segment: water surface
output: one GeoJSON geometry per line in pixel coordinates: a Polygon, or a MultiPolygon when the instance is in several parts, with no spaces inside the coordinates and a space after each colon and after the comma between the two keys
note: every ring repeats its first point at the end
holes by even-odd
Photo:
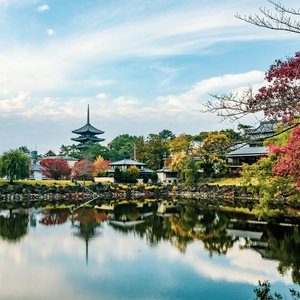
{"type": "Polygon", "coordinates": [[[288,295],[288,289],[292,287],[299,289],[300,243],[300,235],[297,227],[269,226],[246,220],[242,220],[214,209],[206,209],[190,206],[181,207],[170,213],[157,213],[157,205],[138,208],[132,205],[118,207],[114,212],[105,212],[93,209],[80,209],[72,214],[67,209],[36,209],[12,211],[1,211],[0,220],[0,299],[32,300],[37,299],[129,299],[255,299],[253,290],[259,280],[267,280],[271,282],[272,288],[288,295]]]}

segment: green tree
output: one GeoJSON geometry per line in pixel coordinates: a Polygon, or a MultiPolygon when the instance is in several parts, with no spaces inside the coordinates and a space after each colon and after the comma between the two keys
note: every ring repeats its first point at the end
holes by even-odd
{"type": "Polygon", "coordinates": [[[95,143],[89,142],[90,143],[86,143],[86,148],[84,148],[81,152],[81,157],[85,160],[94,161],[98,156],[102,156],[105,160],[109,159],[109,154],[108,149],[104,146],[95,143]]]}
{"type": "Polygon", "coordinates": [[[157,134],[149,134],[146,141],[144,145],[144,149],[145,161],[144,161],[150,169],[156,170],[161,168],[163,166],[163,162],[164,156],[168,154],[168,147],[166,142],[157,134]]]}
{"type": "Polygon", "coordinates": [[[172,131],[164,129],[165,130],[163,130],[158,134],[164,142],[170,141],[171,140],[175,138],[176,137],[174,133],[172,131]]]}
{"type": "Polygon", "coordinates": [[[20,179],[24,179],[29,176],[29,158],[24,154],[18,150],[12,150],[8,152],[5,152],[1,158],[1,163],[0,163],[2,176],[7,176],[11,183],[15,180],[20,179]]]}
{"type": "Polygon", "coordinates": [[[49,157],[56,156],[56,153],[54,151],[50,150],[48,150],[44,155],[44,157],[49,157]]]}
{"type": "Polygon", "coordinates": [[[224,175],[228,170],[228,168],[225,159],[224,153],[226,149],[229,149],[229,147],[232,143],[232,141],[227,135],[223,133],[213,132],[209,132],[207,137],[203,141],[203,145],[195,150],[195,154],[193,154],[199,158],[199,165],[203,170],[205,176],[209,177],[219,175],[217,176],[224,175]]]}
{"type": "Polygon", "coordinates": [[[17,149],[24,154],[30,154],[30,151],[27,146],[21,146],[17,149]]]}
{"type": "Polygon", "coordinates": [[[146,160],[145,144],[145,140],[143,136],[139,136],[136,140],[135,142],[136,150],[136,159],[141,162],[145,162],[146,160]]]}
{"type": "Polygon", "coordinates": [[[122,180],[122,174],[121,170],[117,167],[114,169],[114,178],[116,182],[121,182],[122,180]]]}
{"type": "Polygon", "coordinates": [[[194,159],[189,158],[184,161],[183,166],[181,172],[181,179],[188,185],[194,185],[197,181],[199,177],[198,169],[200,168],[198,166],[194,159]]]}
{"type": "Polygon", "coordinates": [[[69,156],[80,159],[80,150],[78,150],[76,145],[74,144],[70,145],[61,145],[59,154],[65,156],[69,156]]]}
{"type": "Polygon", "coordinates": [[[109,153],[109,159],[113,161],[130,158],[133,157],[133,153],[134,145],[138,137],[136,136],[131,136],[127,134],[122,134],[113,139],[108,145],[109,153]]]}

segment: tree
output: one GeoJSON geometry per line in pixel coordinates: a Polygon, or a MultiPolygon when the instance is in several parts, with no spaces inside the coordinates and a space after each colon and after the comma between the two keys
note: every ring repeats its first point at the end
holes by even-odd
{"type": "Polygon", "coordinates": [[[101,176],[107,172],[110,168],[110,164],[109,166],[110,161],[108,160],[103,160],[105,159],[101,156],[98,156],[96,160],[94,161],[94,165],[95,169],[93,175],[96,176],[101,176]]]}
{"type": "Polygon", "coordinates": [[[54,151],[50,150],[48,150],[44,155],[44,157],[49,157],[56,156],[56,153],[54,151]]]}
{"type": "Polygon", "coordinates": [[[20,179],[24,179],[28,177],[29,175],[29,158],[24,154],[18,150],[12,150],[4,153],[0,160],[0,169],[1,167],[0,174],[3,176],[7,176],[7,177],[12,184],[13,180],[20,179]]]}
{"type": "Polygon", "coordinates": [[[114,178],[116,182],[121,182],[122,180],[122,174],[121,170],[117,167],[114,169],[114,178]]]}
{"type": "Polygon", "coordinates": [[[251,24],[261,27],[279,31],[285,31],[295,33],[300,33],[300,9],[290,8],[286,7],[282,4],[280,2],[276,2],[272,0],[267,0],[273,7],[273,11],[265,7],[259,8],[261,14],[247,15],[243,15],[237,14],[236,17],[251,24]]]}
{"type": "Polygon", "coordinates": [[[144,162],[146,159],[145,144],[145,140],[143,136],[139,136],[136,140],[135,144],[136,148],[136,159],[139,161],[144,162]]]}
{"type": "Polygon", "coordinates": [[[180,152],[173,155],[171,161],[168,166],[172,171],[179,172],[182,170],[184,163],[184,162],[188,157],[186,153],[184,152],[180,152]]]}
{"type": "Polygon", "coordinates": [[[94,161],[98,156],[102,156],[104,159],[108,159],[109,157],[108,149],[104,146],[91,142],[89,142],[85,144],[86,146],[86,148],[82,150],[81,155],[81,157],[85,160],[94,161]]]}
{"type": "Polygon", "coordinates": [[[130,182],[135,183],[137,179],[139,176],[139,171],[138,167],[134,166],[130,166],[128,169],[128,171],[130,178],[130,182]]]}
{"type": "Polygon", "coordinates": [[[80,150],[78,150],[76,145],[74,144],[70,145],[61,145],[59,154],[65,156],[69,156],[80,159],[80,150]]]}
{"type": "Polygon", "coordinates": [[[52,159],[48,158],[50,159],[44,159],[39,162],[42,167],[41,171],[43,175],[49,178],[56,180],[64,178],[67,178],[71,173],[71,168],[70,168],[65,160],[56,159],[52,159]]]}
{"type": "Polygon", "coordinates": [[[181,177],[184,182],[188,185],[194,185],[199,177],[199,173],[198,172],[199,168],[195,160],[191,159],[186,159],[183,164],[183,167],[181,171],[181,177]]]}
{"type": "Polygon", "coordinates": [[[30,151],[27,146],[21,146],[17,149],[24,154],[30,154],[30,151]]]}
{"type": "Polygon", "coordinates": [[[160,131],[158,135],[162,138],[162,140],[166,142],[167,141],[169,141],[175,138],[176,137],[175,134],[172,133],[172,131],[165,129],[161,131],[161,133],[160,131]]]}
{"type": "Polygon", "coordinates": [[[166,142],[157,134],[149,134],[146,141],[144,145],[144,148],[145,162],[150,169],[154,169],[155,170],[159,169],[163,166],[163,162],[164,156],[168,154],[168,147],[166,142]]]}
{"type": "Polygon", "coordinates": [[[242,96],[238,93],[231,93],[227,95],[214,95],[212,96],[218,100],[215,102],[210,100],[206,105],[207,111],[216,113],[223,118],[237,119],[251,113],[264,112],[265,118],[272,121],[281,119],[284,124],[289,124],[295,116],[299,115],[300,111],[300,88],[299,84],[300,74],[300,52],[297,52],[294,57],[283,60],[276,60],[265,74],[265,78],[268,83],[267,85],[261,87],[256,95],[251,87],[243,91],[242,96]]]}
{"type": "Polygon", "coordinates": [[[198,156],[199,160],[199,165],[203,170],[205,176],[222,175],[228,171],[227,165],[225,161],[225,157],[224,153],[227,148],[228,150],[232,142],[231,140],[225,133],[209,132],[207,137],[203,141],[203,145],[196,149],[194,155],[198,156]]]}
{"type": "Polygon", "coordinates": [[[133,153],[134,145],[137,139],[137,136],[131,136],[127,134],[122,134],[113,139],[108,145],[109,153],[109,158],[113,161],[124,159],[128,158],[133,157],[133,153]]]}
{"type": "Polygon", "coordinates": [[[190,135],[184,134],[180,134],[179,136],[174,138],[171,140],[170,140],[168,144],[170,153],[174,154],[180,152],[188,153],[191,149],[192,145],[192,140],[190,135]]]}
{"type": "Polygon", "coordinates": [[[283,147],[279,147],[274,145],[270,145],[269,147],[271,151],[278,154],[279,158],[276,165],[273,169],[275,175],[283,177],[288,176],[292,177],[294,181],[298,191],[300,192],[300,125],[293,130],[292,135],[288,143],[283,147]]]}
{"type": "Polygon", "coordinates": [[[82,160],[77,162],[76,162],[72,169],[72,176],[76,177],[76,178],[84,180],[91,179],[93,174],[95,170],[95,167],[93,163],[87,160],[82,160]]]}

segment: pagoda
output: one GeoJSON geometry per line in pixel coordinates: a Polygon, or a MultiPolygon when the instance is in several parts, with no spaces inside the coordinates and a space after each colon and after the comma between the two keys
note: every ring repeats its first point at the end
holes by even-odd
{"type": "Polygon", "coordinates": [[[74,141],[81,143],[76,146],[78,150],[79,149],[85,148],[87,146],[85,144],[90,142],[95,143],[101,142],[105,140],[96,136],[105,132],[96,128],[90,124],[90,119],[89,106],[88,104],[87,115],[87,124],[82,127],[78,129],[72,131],[73,133],[78,134],[79,134],[79,137],[73,138],[70,139],[74,141]]]}

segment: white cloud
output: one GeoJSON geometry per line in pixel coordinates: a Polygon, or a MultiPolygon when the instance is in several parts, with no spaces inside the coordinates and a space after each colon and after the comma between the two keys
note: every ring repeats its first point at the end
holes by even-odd
{"type": "Polygon", "coordinates": [[[56,100],[52,98],[47,97],[43,99],[39,102],[41,105],[49,106],[53,106],[57,104],[57,101],[56,100]]]}
{"type": "MultiPolygon", "coordinates": [[[[109,28],[104,26],[98,27],[78,28],[78,31],[68,36],[61,36],[54,40],[50,40],[46,43],[33,45],[13,43],[14,47],[10,47],[9,51],[0,50],[0,79],[3,75],[7,80],[6,87],[8,91],[28,90],[31,92],[43,90],[62,90],[80,83],[99,87],[114,84],[114,80],[104,78],[74,79],[74,74],[77,74],[77,78],[94,66],[133,57],[148,57],[196,54],[206,54],[212,46],[223,42],[266,39],[282,39],[281,33],[275,35],[268,31],[260,30],[242,23],[233,16],[236,11],[236,5],[222,5],[218,3],[208,8],[210,12],[214,10],[214,14],[209,14],[207,8],[199,7],[182,11],[172,11],[146,17],[142,19],[131,19],[117,23],[109,28]]],[[[176,70],[167,67],[157,66],[162,71],[168,73],[168,77],[164,85],[171,81],[176,75],[176,70]]],[[[48,28],[46,33],[50,36],[56,33],[53,28],[48,28]]]]}
{"type": "Polygon", "coordinates": [[[100,93],[96,95],[96,98],[101,101],[105,101],[108,100],[110,95],[106,93],[100,93]]]}
{"type": "Polygon", "coordinates": [[[49,6],[46,4],[42,5],[41,5],[36,9],[40,12],[43,12],[49,10],[49,6]]]}
{"type": "Polygon", "coordinates": [[[287,276],[283,277],[278,273],[277,268],[278,262],[273,260],[273,261],[263,259],[259,253],[252,250],[245,250],[241,251],[239,248],[239,244],[237,243],[230,249],[226,255],[219,259],[212,260],[208,260],[207,257],[203,251],[199,251],[199,241],[189,245],[185,256],[181,255],[177,249],[160,244],[161,251],[159,252],[162,260],[169,260],[183,263],[194,269],[198,273],[205,277],[215,280],[220,280],[228,282],[242,282],[257,285],[258,278],[267,278],[271,283],[276,282],[284,282],[284,284],[292,284],[292,280],[290,274],[286,274],[287,276]]]}
{"type": "Polygon", "coordinates": [[[55,33],[54,29],[50,28],[47,29],[47,33],[49,36],[53,36],[55,33]]]}
{"type": "Polygon", "coordinates": [[[115,108],[118,109],[118,107],[129,106],[134,106],[140,104],[140,102],[137,98],[131,97],[126,97],[120,96],[113,100],[114,105],[115,103],[115,108]]]}
{"type": "Polygon", "coordinates": [[[9,113],[17,114],[19,113],[20,114],[28,108],[27,104],[32,98],[29,93],[22,91],[20,91],[17,96],[10,99],[8,99],[0,100],[0,116],[9,113]]]}

